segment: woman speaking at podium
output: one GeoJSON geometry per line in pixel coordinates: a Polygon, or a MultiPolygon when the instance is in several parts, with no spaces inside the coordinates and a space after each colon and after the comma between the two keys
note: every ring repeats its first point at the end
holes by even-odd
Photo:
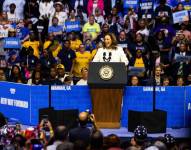
{"type": "Polygon", "coordinates": [[[99,48],[95,56],[94,57],[93,62],[124,62],[126,66],[127,66],[129,62],[122,48],[123,47],[118,47],[117,45],[117,41],[115,36],[114,35],[114,34],[109,33],[105,35],[104,38],[103,48],[99,48]]]}

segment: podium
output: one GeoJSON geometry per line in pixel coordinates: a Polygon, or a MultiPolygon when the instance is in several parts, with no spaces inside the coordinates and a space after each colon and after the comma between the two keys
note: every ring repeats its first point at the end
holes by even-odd
{"type": "Polygon", "coordinates": [[[127,84],[127,74],[126,67],[124,63],[104,62],[92,62],[89,67],[88,84],[90,87],[91,96],[92,104],[92,110],[95,116],[97,125],[100,128],[120,128],[121,106],[122,103],[124,86],[127,84]]]}

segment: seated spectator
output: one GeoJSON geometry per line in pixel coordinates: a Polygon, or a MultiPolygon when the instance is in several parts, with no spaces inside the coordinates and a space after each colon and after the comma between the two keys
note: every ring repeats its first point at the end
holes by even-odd
{"type": "Polygon", "coordinates": [[[176,85],[179,86],[184,86],[185,82],[184,83],[184,78],[182,77],[178,77],[176,81],[176,85]]]}
{"type": "Polygon", "coordinates": [[[130,82],[130,86],[139,86],[140,84],[139,78],[136,76],[132,76],[130,82]]]}
{"type": "Polygon", "coordinates": [[[56,150],[57,146],[61,144],[66,142],[68,134],[68,131],[66,127],[64,126],[60,126],[56,127],[56,128],[54,132],[54,136],[53,137],[54,141],[52,145],[47,146],[47,150],[56,150]]]}
{"type": "Polygon", "coordinates": [[[82,79],[81,79],[75,84],[78,85],[87,85],[88,73],[88,69],[87,68],[83,68],[81,69],[82,79]]]}
{"type": "MultiPolygon", "coordinates": [[[[60,64],[58,64],[57,67],[58,76],[57,76],[60,81],[61,81],[64,85],[66,81],[65,80],[66,77],[69,76],[69,75],[65,73],[65,70],[64,65],[60,64]]],[[[73,85],[73,82],[71,81],[70,85],[73,85]]],[[[69,82],[70,81],[66,82],[69,83],[69,82]]]]}
{"type": "Polygon", "coordinates": [[[166,76],[163,76],[162,81],[162,86],[170,86],[171,84],[171,82],[170,77],[166,76]]]}
{"type": "Polygon", "coordinates": [[[154,81],[157,86],[158,86],[162,84],[162,78],[161,71],[161,67],[160,66],[156,66],[155,69],[155,75],[154,80],[152,77],[148,80],[147,85],[153,85],[154,83],[154,81]]]}
{"type": "Polygon", "coordinates": [[[27,84],[32,85],[41,85],[43,83],[42,78],[41,72],[39,71],[33,71],[32,76],[28,81],[27,84]]]}
{"type": "Polygon", "coordinates": [[[23,73],[21,71],[20,67],[16,65],[12,66],[12,68],[10,74],[8,78],[8,81],[13,82],[15,82],[22,81],[24,84],[25,80],[23,73]]]}
{"type": "Polygon", "coordinates": [[[66,76],[64,80],[64,85],[68,85],[69,86],[73,85],[73,80],[71,76],[66,76]]]}
{"type": "Polygon", "coordinates": [[[101,10],[98,8],[96,8],[95,11],[95,20],[101,27],[105,22],[103,15],[101,14],[101,10]]]}
{"type": "Polygon", "coordinates": [[[71,72],[72,66],[73,66],[73,62],[76,57],[76,53],[70,48],[70,42],[69,40],[65,40],[63,44],[62,50],[58,53],[58,57],[60,60],[61,64],[63,64],[65,68],[66,73],[67,72],[71,72]]]}
{"type": "Polygon", "coordinates": [[[53,65],[50,69],[49,76],[44,83],[46,85],[62,85],[63,83],[58,79],[57,75],[57,71],[55,67],[53,65]]]}
{"type": "Polygon", "coordinates": [[[0,81],[6,81],[6,76],[4,70],[5,69],[0,68],[0,81]]]}
{"type": "Polygon", "coordinates": [[[64,142],[56,147],[56,150],[74,150],[74,146],[73,143],[69,142],[65,142],[67,141],[64,142]]]}

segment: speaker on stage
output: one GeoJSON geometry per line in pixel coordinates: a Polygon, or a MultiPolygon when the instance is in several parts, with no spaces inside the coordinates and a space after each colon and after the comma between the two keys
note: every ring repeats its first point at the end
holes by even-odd
{"type": "Polygon", "coordinates": [[[142,125],[146,127],[148,131],[148,133],[165,133],[166,131],[167,114],[166,111],[158,110],[156,110],[152,112],[144,112],[129,110],[128,113],[128,131],[133,132],[138,125],[142,125]]]}
{"type": "Polygon", "coordinates": [[[0,111],[0,127],[4,126],[6,123],[6,119],[2,113],[0,111]]]}

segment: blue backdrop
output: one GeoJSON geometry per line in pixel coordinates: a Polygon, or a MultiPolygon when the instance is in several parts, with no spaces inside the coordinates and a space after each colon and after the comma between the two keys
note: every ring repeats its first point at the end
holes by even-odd
{"type": "MultiPolygon", "coordinates": [[[[48,97],[49,95],[48,86],[31,86],[27,85],[4,82],[0,82],[0,110],[6,117],[18,119],[22,123],[28,125],[38,125],[38,112],[39,108],[48,107],[48,97]]],[[[186,127],[191,126],[191,122],[189,121],[191,118],[191,87],[157,87],[156,102],[156,108],[161,109],[167,111],[167,127],[186,127]]],[[[87,109],[91,109],[91,100],[90,91],[88,86],[55,86],[51,88],[52,101],[52,105],[56,110],[65,109],[79,109],[79,111],[84,111],[87,109]]],[[[128,110],[148,111],[152,111],[152,87],[126,87],[124,91],[124,95],[123,100],[121,118],[121,126],[127,127],[128,119],[128,110]]]]}

